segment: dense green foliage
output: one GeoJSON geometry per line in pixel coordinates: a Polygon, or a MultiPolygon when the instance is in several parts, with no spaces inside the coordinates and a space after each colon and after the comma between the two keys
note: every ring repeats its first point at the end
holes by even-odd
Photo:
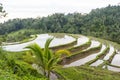
{"type": "Polygon", "coordinates": [[[32,36],[30,35],[32,34],[36,34],[34,33],[38,31],[36,30],[28,29],[30,30],[25,29],[23,30],[16,31],[14,32],[9,33],[11,34],[5,35],[6,39],[6,42],[17,42],[17,41],[21,42],[25,42],[30,40],[31,39],[37,38],[36,37],[36,35],[32,36]]]}
{"type": "MultiPolygon", "coordinates": [[[[32,19],[34,18],[22,19],[16,19],[10,20],[4,23],[1,23],[0,26],[0,34],[3,35],[3,34],[6,35],[10,33],[14,34],[16,34],[16,31],[19,31],[19,34],[20,33],[24,32],[24,35],[22,34],[22,40],[24,37],[29,36],[32,34],[39,33],[52,33],[56,32],[65,33],[78,33],[93,36],[102,38],[106,39],[120,43],[120,22],[119,24],[120,18],[120,6],[110,6],[110,5],[104,8],[98,9],[96,9],[92,10],[89,14],[83,14],[83,15],[80,13],[67,14],[67,15],[60,13],[56,13],[52,15],[46,17],[38,18],[32,19]],[[32,28],[32,31],[28,31],[31,30],[32,28]],[[22,30],[20,31],[18,30],[22,30]],[[14,32],[15,30],[15,33],[14,32]]],[[[21,38],[19,37],[15,38],[15,36],[12,37],[13,41],[17,41],[21,40],[21,38]]],[[[8,38],[9,41],[10,39],[10,37],[6,37],[8,38]]]]}
{"type": "Polygon", "coordinates": [[[94,36],[106,39],[120,43],[120,35],[119,37],[120,33],[120,22],[119,24],[120,18],[120,13],[119,9],[120,11],[120,6],[111,6],[109,5],[108,7],[99,9],[92,10],[89,14],[85,17],[83,23],[84,21],[84,28],[83,26],[81,31],[83,31],[82,34],[91,35],[89,36],[94,36]]]}
{"type": "Polygon", "coordinates": [[[25,52],[21,52],[17,53],[13,52],[9,52],[3,51],[0,47],[0,80],[48,80],[43,76],[41,75],[34,69],[33,68],[30,64],[27,63],[22,60],[22,56],[23,56],[25,52]]]}

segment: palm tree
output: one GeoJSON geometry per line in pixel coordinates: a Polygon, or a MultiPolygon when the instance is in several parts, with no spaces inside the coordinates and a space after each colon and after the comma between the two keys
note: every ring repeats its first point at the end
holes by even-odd
{"type": "Polygon", "coordinates": [[[62,53],[63,54],[70,54],[70,52],[66,50],[60,50],[55,53],[50,50],[49,47],[50,44],[53,39],[54,38],[48,38],[50,39],[46,39],[48,40],[46,41],[44,49],[42,49],[39,45],[35,43],[30,45],[25,48],[27,48],[33,51],[32,52],[34,55],[35,53],[36,58],[38,62],[39,68],[40,66],[42,73],[43,71],[43,75],[48,77],[49,79],[50,77],[50,73],[58,66],[58,62],[60,61],[62,53]]]}

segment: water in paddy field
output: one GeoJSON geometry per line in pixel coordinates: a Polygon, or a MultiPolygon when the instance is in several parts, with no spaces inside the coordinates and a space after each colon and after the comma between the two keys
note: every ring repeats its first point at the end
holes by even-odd
{"type": "Polygon", "coordinates": [[[113,58],[112,62],[110,63],[113,65],[120,66],[120,54],[116,54],[113,58]]]}
{"type": "Polygon", "coordinates": [[[32,41],[24,43],[12,45],[3,46],[3,50],[4,49],[8,51],[19,51],[28,50],[23,48],[25,48],[25,47],[33,43],[38,43],[36,44],[40,45],[41,48],[44,48],[45,43],[48,38],[53,38],[54,37],[54,38],[51,43],[50,46],[51,47],[60,45],[65,44],[71,43],[72,42],[76,40],[76,39],[70,36],[66,35],[62,38],[55,38],[55,37],[50,35],[48,34],[42,34],[38,35],[36,39],[32,41]]]}
{"type": "Polygon", "coordinates": [[[93,40],[92,39],[90,47],[86,48],[88,49],[92,48],[97,47],[100,45],[100,42],[93,40]]]}
{"type": "Polygon", "coordinates": [[[115,71],[116,72],[120,72],[120,68],[113,67],[111,66],[107,66],[108,70],[115,71]]]}
{"type": "Polygon", "coordinates": [[[90,66],[96,66],[96,67],[104,62],[103,60],[97,60],[97,61],[91,64],[90,66]]]}
{"type": "Polygon", "coordinates": [[[88,38],[84,36],[79,36],[81,37],[77,39],[77,44],[73,46],[75,47],[79,46],[83,44],[84,44],[89,41],[89,38],[88,38]]]}
{"type": "Polygon", "coordinates": [[[114,47],[110,45],[110,47],[109,51],[103,59],[101,60],[100,59],[90,65],[91,66],[96,66],[96,67],[103,63],[104,61],[103,60],[109,60],[110,56],[114,53],[114,47]]]}
{"type": "Polygon", "coordinates": [[[110,45],[110,49],[106,56],[105,56],[103,60],[109,60],[110,56],[114,53],[115,50],[113,46],[110,45]]]}
{"type": "Polygon", "coordinates": [[[86,57],[73,62],[69,64],[63,66],[65,67],[78,66],[83,65],[88,62],[96,58],[96,56],[100,54],[106,47],[105,45],[102,45],[102,47],[100,51],[100,52],[93,54],[90,55],[86,57]]]}

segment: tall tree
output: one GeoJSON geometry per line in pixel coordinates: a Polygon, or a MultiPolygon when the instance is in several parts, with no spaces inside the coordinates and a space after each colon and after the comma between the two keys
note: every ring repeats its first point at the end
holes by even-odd
{"type": "Polygon", "coordinates": [[[3,17],[4,17],[8,14],[4,11],[6,10],[3,10],[3,7],[1,3],[0,4],[0,18],[3,17]]]}

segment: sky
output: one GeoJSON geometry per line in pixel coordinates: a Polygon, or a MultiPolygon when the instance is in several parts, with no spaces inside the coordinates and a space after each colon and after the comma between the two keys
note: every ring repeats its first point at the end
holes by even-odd
{"type": "Polygon", "coordinates": [[[29,18],[33,17],[33,18],[37,17],[41,17],[50,15],[56,13],[66,13],[64,14],[77,12],[82,13],[88,13],[93,9],[105,7],[109,5],[109,4],[112,5],[118,5],[119,2],[120,4],[120,0],[0,0],[0,3],[2,3],[4,8],[8,14],[5,18],[0,19],[0,22],[6,20],[16,18],[29,18]]]}

